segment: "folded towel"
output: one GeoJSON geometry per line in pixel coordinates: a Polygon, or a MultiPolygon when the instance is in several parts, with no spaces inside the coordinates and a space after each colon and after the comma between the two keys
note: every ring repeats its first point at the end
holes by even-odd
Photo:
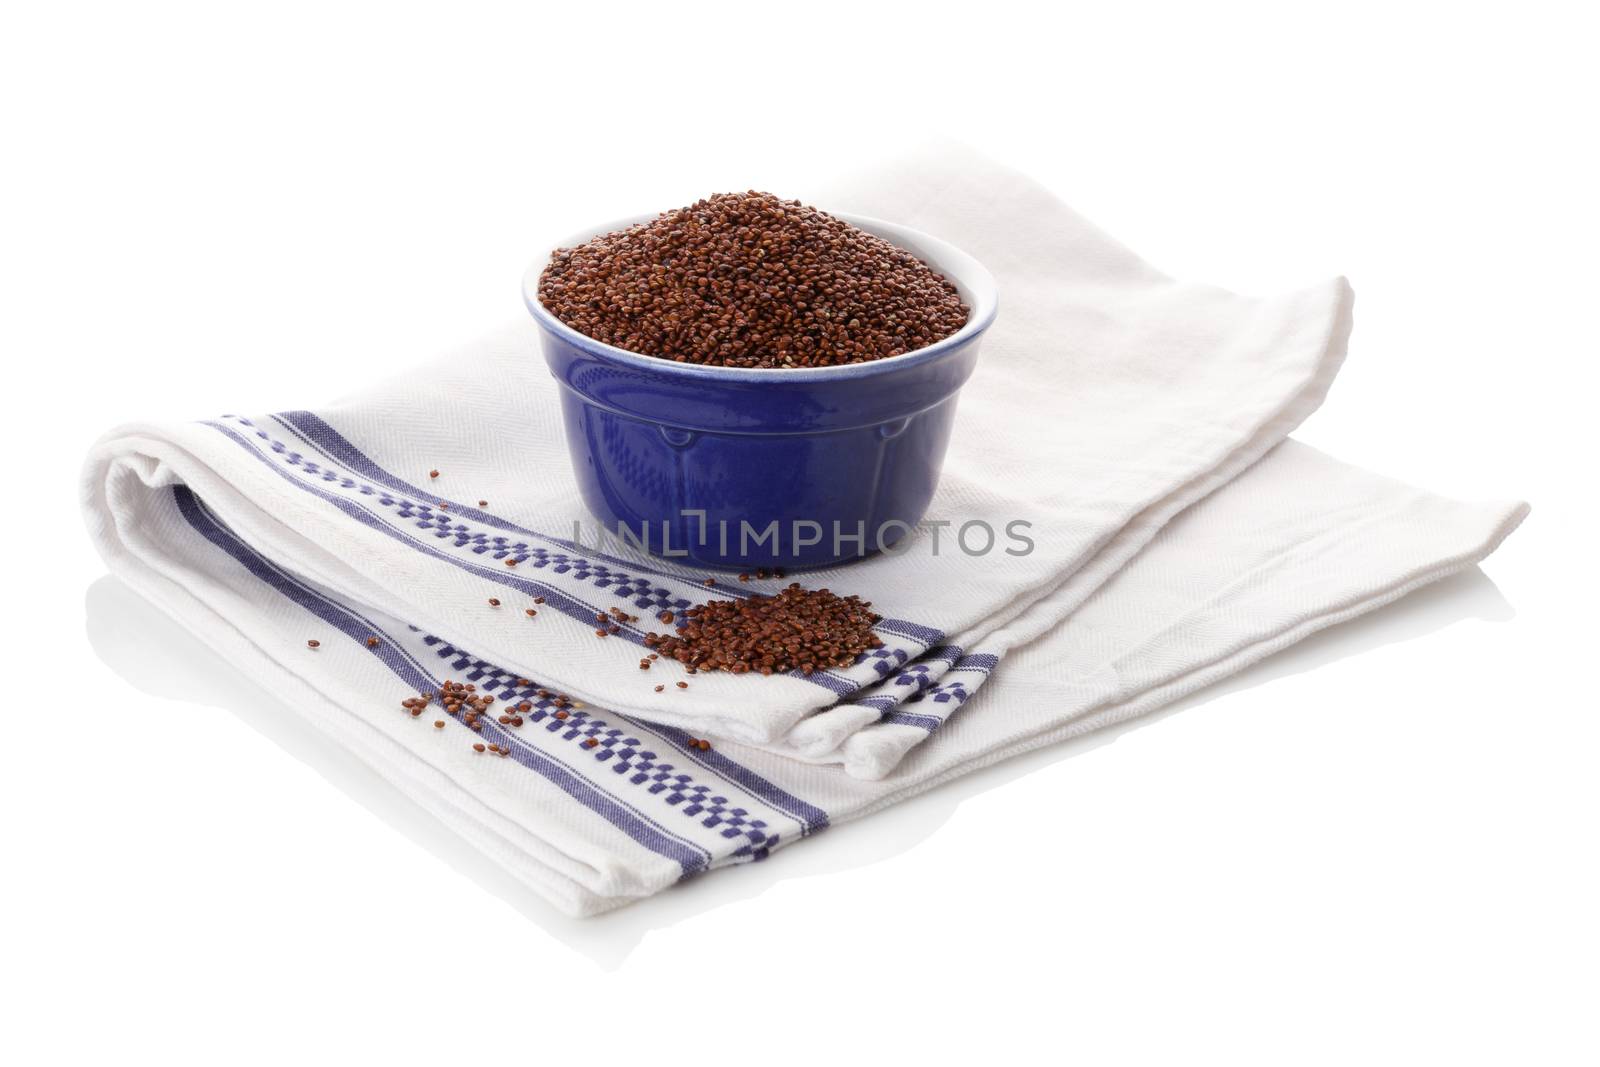
{"type": "Polygon", "coordinates": [[[1520,505],[1470,506],[1439,499],[1344,467],[1282,438],[1320,402],[1344,352],[1350,293],[1341,280],[1280,299],[1256,300],[1164,279],[1025,180],[972,158],[944,156],[897,166],[824,205],[879,213],[944,236],[982,259],[1001,283],[1003,310],[962,400],[956,436],[930,519],[951,522],[943,553],[931,550],[935,526],[919,532],[908,549],[804,578],[874,601],[884,645],[851,668],[803,678],[700,674],[682,691],[669,664],[641,673],[638,644],[656,612],[775,587],[722,581],[573,531],[584,519],[562,446],[554,392],[525,323],[325,410],[118,429],[95,446],[85,472],[84,505],[94,540],[114,570],[566,910],[588,914],[656,891],[685,875],[744,860],[998,758],[1150,709],[1301,636],[1483,557],[1522,517],[1520,505]],[[488,721],[480,736],[432,705],[420,722],[398,705],[450,679],[524,710],[522,727],[488,721]],[[1026,556],[950,552],[949,530],[979,518],[998,531],[1023,519],[1036,548],[1026,556]],[[613,638],[595,638],[594,616],[616,606],[642,617],[613,638]]]}

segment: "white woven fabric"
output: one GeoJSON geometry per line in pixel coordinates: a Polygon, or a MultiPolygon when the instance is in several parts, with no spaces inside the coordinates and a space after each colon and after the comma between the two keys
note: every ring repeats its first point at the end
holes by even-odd
{"type": "Polygon", "coordinates": [[[610,546],[572,542],[578,506],[532,324],[527,322],[325,410],[118,429],[95,447],[85,472],[84,502],[91,533],[113,569],[565,909],[588,914],[656,891],[686,875],[744,860],[1003,756],[1148,710],[1315,630],[1482,558],[1522,517],[1521,505],[1458,505],[1345,467],[1282,438],[1321,401],[1343,355],[1351,300],[1342,280],[1278,299],[1253,299],[1165,279],[1024,179],[975,159],[947,156],[906,161],[822,203],[895,219],[953,241],[988,265],[1002,287],[1002,313],[962,399],[956,435],[931,519],[1031,524],[1032,554],[933,552],[929,530],[907,550],[803,578],[864,596],[886,615],[883,653],[825,679],[699,674],[681,691],[673,664],[640,672],[638,640],[659,609],[773,585],[703,587],[704,575],[610,546]],[[481,738],[433,709],[418,722],[398,702],[449,677],[528,708],[521,728],[490,724],[481,738]],[[645,619],[614,638],[594,637],[594,614],[617,605],[645,619]],[[539,690],[569,693],[583,708],[557,708],[539,690]],[[506,759],[474,752],[473,741],[505,745],[506,759]]]}

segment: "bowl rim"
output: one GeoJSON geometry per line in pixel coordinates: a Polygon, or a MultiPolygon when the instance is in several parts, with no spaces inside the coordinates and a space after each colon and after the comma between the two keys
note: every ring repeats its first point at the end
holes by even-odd
{"type": "Polygon", "coordinates": [[[955,333],[923,348],[878,360],[834,366],[791,368],[740,368],[680,362],[630,351],[593,338],[565,324],[544,307],[538,296],[538,281],[553,252],[580,244],[587,240],[657,218],[661,212],[630,216],[588,228],[545,249],[524,274],[522,285],[523,302],[540,326],[580,349],[618,363],[661,374],[728,382],[812,382],[867,378],[931,362],[974,339],[991,325],[998,313],[998,288],[991,274],[978,260],[950,243],[910,227],[869,216],[818,209],[834,217],[872,233],[913,254],[971,295],[968,322],[955,333]]]}

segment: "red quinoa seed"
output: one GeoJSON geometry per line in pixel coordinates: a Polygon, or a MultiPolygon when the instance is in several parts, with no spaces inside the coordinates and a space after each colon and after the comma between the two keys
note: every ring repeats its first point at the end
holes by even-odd
{"type": "Polygon", "coordinates": [[[776,594],[752,596],[741,600],[715,600],[685,609],[674,634],[649,633],[643,642],[649,649],[682,663],[689,675],[706,669],[767,675],[797,670],[807,675],[820,669],[848,667],[861,654],[883,643],[871,630],[881,617],[870,610],[871,605],[854,596],[840,597],[827,589],[807,590],[794,582],[776,594]]]}
{"type": "Polygon", "coordinates": [[[906,250],[812,207],[755,191],[716,195],[641,224],[554,252],[538,283],[539,300],[558,320],[588,336],[640,354],[680,362],[738,367],[795,368],[868,362],[924,348],[962,329],[970,313],[952,284],[906,250]]]}

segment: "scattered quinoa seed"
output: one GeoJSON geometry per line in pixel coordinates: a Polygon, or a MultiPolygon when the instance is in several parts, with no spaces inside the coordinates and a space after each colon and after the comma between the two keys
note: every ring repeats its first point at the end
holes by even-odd
{"type": "Polygon", "coordinates": [[[883,643],[871,630],[881,617],[870,610],[871,605],[854,596],[840,597],[827,589],[807,590],[795,582],[775,594],[752,596],[742,600],[715,600],[685,609],[675,633],[645,635],[644,644],[654,652],[682,663],[689,674],[708,669],[767,675],[795,670],[808,674],[822,669],[847,667],[861,654],[883,643]]]}
{"type": "Polygon", "coordinates": [[[440,475],[440,471],[437,469],[432,469],[429,473],[430,479],[437,479],[440,475]]]}
{"type": "Polygon", "coordinates": [[[488,604],[493,607],[497,607],[500,606],[500,602],[498,598],[492,597],[488,599],[488,604]]]}
{"type": "Polygon", "coordinates": [[[307,644],[308,648],[315,649],[320,647],[321,641],[314,639],[308,639],[307,644]]]}

